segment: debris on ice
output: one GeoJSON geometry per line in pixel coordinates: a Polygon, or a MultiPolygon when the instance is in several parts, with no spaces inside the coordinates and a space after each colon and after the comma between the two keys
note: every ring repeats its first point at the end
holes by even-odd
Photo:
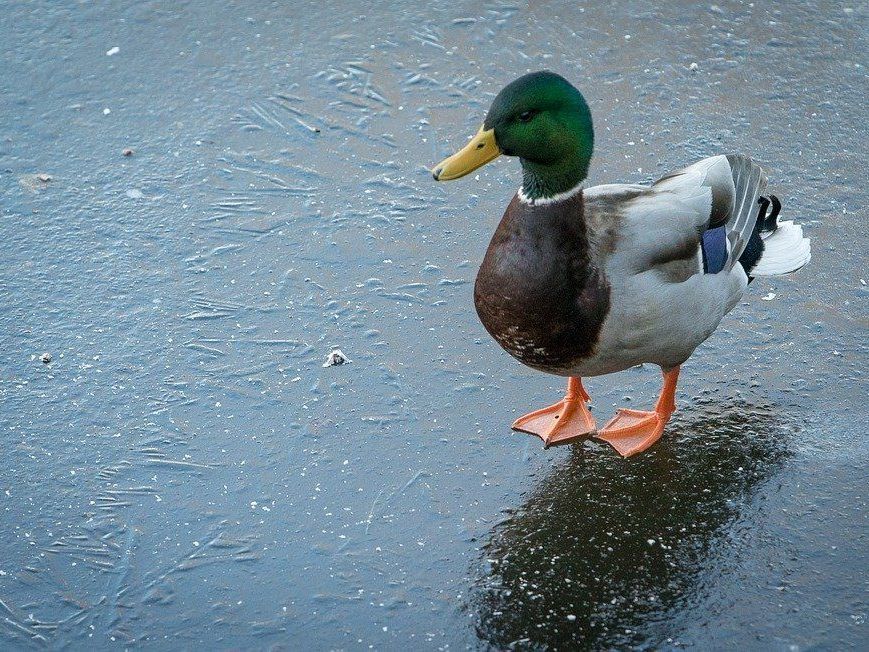
{"type": "Polygon", "coordinates": [[[336,348],[331,351],[326,357],[326,359],[322,366],[324,367],[330,367],[352,362],[341,350],[336,348]]]}

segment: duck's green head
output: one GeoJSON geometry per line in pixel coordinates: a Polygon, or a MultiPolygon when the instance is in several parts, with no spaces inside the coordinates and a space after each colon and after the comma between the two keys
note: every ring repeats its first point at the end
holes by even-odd
{"type": "Polygon", "coordinates": [[[481,128],[467,146],[435,167],[432,174],[436,180],[450,180],[462,177],[502,154],[519,157],[523,167],[523,194],[530,199],[548,198],[575,188],[586,178],[593,148],[593,128],[589,109],[581,93],[562,77],[552,72],[542,71],[522,76],[508,85],[496,96],[481,128]]]}

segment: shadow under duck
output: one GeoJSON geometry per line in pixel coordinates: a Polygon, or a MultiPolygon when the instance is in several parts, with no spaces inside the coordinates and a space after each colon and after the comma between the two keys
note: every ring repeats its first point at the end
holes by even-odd
{"type": "Polygon", "coordinates": [[[521,159],[523,183],[512,199],[490,243],[475,283],[475,307],[485,328],[508,353],[533,369],[568,377],[567,393],[560,402],[517,419],[512,428],[541,437],[547,447],[591,436],[607,441],[624,457],[642,452],[659,439],[675,407],[675,392],[680,366],[716,329],[724,316],[736,305],[753,277],[782,275],[802,268],[810,260],[810,246],[799,225],[777,219],[781,204],[775,196],[762,196],[768,180],[760,166],[744,155],[712,156],[661,178],[651,185],[612,184],[583,188],[592,156],[594,134],[590,110],[581,93],[560,75],[545,71],[527,74],[506,86],[496,97],[479,131],[463,149],[434,167],[432,176],[439,181],[458,179],[503,154],[521,159]],[[645,362],[662,367],[663,387],[653,411],[621,409],[599,432],[586,404],[589,400],[580,378],[617,372],[645,362]]]}

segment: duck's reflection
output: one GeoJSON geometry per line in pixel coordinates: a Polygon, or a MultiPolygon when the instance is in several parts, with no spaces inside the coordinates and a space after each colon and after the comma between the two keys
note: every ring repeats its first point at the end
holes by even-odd
{"type": "Polygon", "coordinates": [[[711,566],[712,556],[726,568],[740,544],[728,539],[738,528],[733,527],[741,511],[750,512],[750,494],[779,468],[786,455],[789,428],[769,407],[698,401],[671,423],[663,439],[645,454],[622,461],[605,446],[575,446],[569,461],[552,471],[518,512],[494,530],[483,552],[487,573],[473,591],[469,608],[477,614],[477,635],[495,648],[589,649],[668,646],[669,617],[702,598],[706,589],[700,573],[711,566]]]}

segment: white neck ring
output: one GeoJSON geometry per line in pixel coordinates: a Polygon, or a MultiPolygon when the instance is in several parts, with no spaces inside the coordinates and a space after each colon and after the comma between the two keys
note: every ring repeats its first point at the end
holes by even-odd
{"type": "Polygon", "coordinates": [[[521,201],[526,204],[535,206],[553,204],[570,198],[583,190],[582,181],[575,186],[568,190],[549,197],[542,197],[533,199],[528,197],[524,192],[521,186],[518,191],[518,196],[521,201]]]}

